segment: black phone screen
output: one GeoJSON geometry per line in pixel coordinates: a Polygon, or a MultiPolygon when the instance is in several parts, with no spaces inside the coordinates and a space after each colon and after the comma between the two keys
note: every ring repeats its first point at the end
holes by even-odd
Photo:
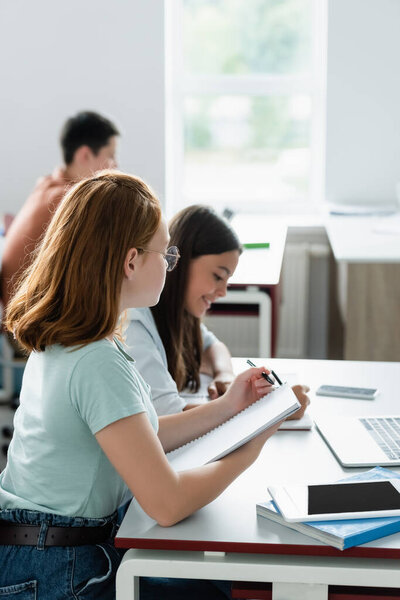
{"type": "Polygon", "coordinates": [[[365,483],[361,482],[357,483],[336,484],[328,485],[316,485],[308,486],[308,515],[321,514],[351,512],[357,512],[400,509],[400,495],[394,487],[389,481],[375,481],[377,482],[365,483]]]}

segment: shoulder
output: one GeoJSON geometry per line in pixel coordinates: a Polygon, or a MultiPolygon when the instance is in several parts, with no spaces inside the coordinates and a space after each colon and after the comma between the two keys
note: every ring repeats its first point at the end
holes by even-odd
{"type": "Polygon", "coordinates": [[[215,343],[219,341],[215,334],[208,329],[204,323],[201,323],[200,326],[203,344],[203,349],[205,350],[209,347],[215,343]]]}
{"type": "Polygon", "coordinates": [[[118,394],[126,397],[137,394],[141,396],[148,393],[147,386],[142,380],[135,367],[135,361],[124,351],[120,350],[107,340],[102,340],[88,345],[83,348],[76,350],[76,356],[72,357],[73,350],[70,354],[69,360],[73,362],[66,371],[70,373],[69,387],[71,397],[86,394],[101,396],[113,395],[118,394]]]}
{"type": "Polygon", "coordinates": [[[129,323],[126,332],[126,342],[129,349],[137,361],[140,371],[143,367],[144,363],[152,356],[158,353],[164,366],[168,365],[164,346],[160,336],[150,308],[137,308],[129,310],[129,323]]]}
{"type": "Polygon", "coordinates": [[[53,173],[42,176],[37,179],[33,192],[34,193],[46,192],[47,190],[55,188],[64,188],[69,185],[64,172],[61,168],[53,170],[53,173]]]}
{"type": "Polygon", "coordinates": [[[56,344],[52,346],[48,346],[43,352],[33,353],[46,362],[51,363],[56,367],[64,368],[66,373],[72,373],[78,370],[84,370],[93,369],[97,370],[104,369],[116,364],[125,366],[127,360],[115,346],[109,341],[105,339],[90,343],[84,346],[76,346],[68,347],[56,344]]]}
{"type": "Polygon", "coordinates": [[[109,340],[103,339],[80,348],[66,349],[63,351],[68,354],[73,364],[73,368],[74,372],[88,373],[93,371],[101,377],[109,375],[111,371],[118,370],[116,371],[124,370],[131,372],[131,368],[128,357],[123,355],[109,340]]]}
{"type": "Polygon", "coordinates": [[[95,433],[112,422],[137,413],[146,411],[150,396],[149,388],[135,368],[133,359],[121,348],[116,347],[109,340],[102,340],[76,350],[76,355],[73,359],[73,367],[70,371],[70,376],[68,390],[69,401],[83,420],[88,424],[91,431],[95,433]]]}
{"type": "Polygon", "coordinates": [[[34,189],[27,199],[11,225],[10,230],[15,229],[19,231],[27,232],[28,237],[36,237],[31,233],[37,230],[41,233],[46,227],[51,217],[61,200],[68,187],[65,181],[54,180],[52,174],[39,179],[34,189]]]}
{"type": "Polygon", "coordinates": [[[56,199],[60,200],[64,192],[65,187],[65,183],[54,179],[53,175],[46,175],[38,179],[35,186],[18,213],[12,223],[9,231],[10,235],[14,229],[34,228],[38,222],[41,226],[42,222],[48,220],[49,204],[53,206],[56,199]]]}
{"type": "Polygon", "coordinates": [[[63,169],[56,169],[53,173],[39,178],[27,202],[37,206],[56,207],[65,193],[68,189],[70,184],[66,178],[63,169]]]}
{"type": "Polygon", "coordinates": [[[128,311],[128,317],[130,322],[136,322],[140,323],[149,330],[156,329],[156,325],[150,308],[133,308],[128,311]]]}
{"type": "Polygon", "coordinates": [[[150,308],[133,308],[128,311],[128,315],[129,327],[134,330],[145,330],[147,334],[151,336],[158,344],[161,340],[159,335],[157,326],[150,308]]]}
{"type": "Polygon", "coordinates": [[[156,324],[151,311],[149,308],[135,308],[129,310],[128,315],[129,324],[127,331],[127,345],[130,347],[135,345],[135,336],[137,339],[140,335],[141,342],[143,337],[146,337],[152,340],[157,346],[162,345],[156,324]]]}
{"type": "Polygon", "coordinates": [[[51,208],[56,208],[64,195],[70,186],[70,182],[66,179],[64,171],[61,169],[57,169],[50,175],[45,177],[39,185],[38,190],[44,202],[51,208]]]}
{"type": "Polygon", "coordinates": [[[133,366],[135,361],[118,350],[109,340],[102,340],[79,347],[66,347],[58,344],[46,347],[44,352],[32,352],[27,362],[26,373],[29,379],[36,378],[38,373],[48,373],[48,384],[55,390],[65,390],[70,395],[88,388],[99,391],[114,388],[142,388],[136,372],[133,366]]]}

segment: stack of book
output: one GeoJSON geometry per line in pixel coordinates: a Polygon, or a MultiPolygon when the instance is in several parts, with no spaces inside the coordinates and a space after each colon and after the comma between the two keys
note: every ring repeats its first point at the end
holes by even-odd
{"type": "MultiPolygon", "coordinates": [[[[256,507],[257,514],[323,542],[336,548],[342,550],[374,540],[400,531],[400,517],[391,517],[311,522],[307,523],[287,522],[281,514],[270,497],[266,501],[258,503],[256,507]]],[[[381,467],[377,467],[366,472],[353,475],[340,481],[362,481],[396,479],[400,479],[400,474],[381,467]]]]}

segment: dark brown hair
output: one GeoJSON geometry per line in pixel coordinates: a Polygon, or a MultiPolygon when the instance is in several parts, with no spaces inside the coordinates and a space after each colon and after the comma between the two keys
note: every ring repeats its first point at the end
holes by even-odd
{"type": "Polygon", "coordinates": [[[139,178],[115,171],[104,171],[91,178],[83,180],[67,193],[54,215],[32,264],[23,275],[18,289],[8,306],[5,325],[26,351],[43,350],[47,345],[60,344],[65,346],[84,345],[101,339],[115,332],[118,322],[124,260],[130,248],[146,246],[159,227],[161,216],[160,204],[149,187],[139,178]]]}
{"type": "Polygon", "coordinates": [[[234,250],[242,251],[238,237],[226,220],[221,217],[210,207],[201,205],[193,205],[182,210],[174,216],[169,225],[171,245],[176,245],[179,249],[181,257],[176,269],[168,274],[165,285],[158,304],[151,309],[167,355],[168,369],[176,383],[179,391],[187,387],[194,391],[198,391],[200,382],[199,373],[203,347],[199,319],[189,314],[184,307],[185,297],[189,274],[189,267],[192,260],[204,255],[219,254],[234,250]]]}
{"type": "Polygon", "coordinates": [[[102,148],[108,144],[111,137],[119,135],[119,132],[114,124],[108,119],[99,114],[92,111],[82,111],[67,120],[63,126],[60,137],[60,141],[64,160],[66,165],[70,165],[73,161],[74,155],[77,149],[84,145],[89,147],[96,156],[102,148]]]}

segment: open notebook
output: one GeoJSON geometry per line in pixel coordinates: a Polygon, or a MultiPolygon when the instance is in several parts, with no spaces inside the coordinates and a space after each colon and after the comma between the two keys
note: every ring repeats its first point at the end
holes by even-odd
{"type": "Polygon", "coordinates": [[[227,421],[200,437],[186,444],[167,454],[167,458],[175,470],[182,470],[199,466],[218,460],[241,446],[266,429],[295,412],[300,406],[294,393],[288,385],[284,385],[274,390],[227,421]]]}
{"type": "MultiPolygon", "coordinates": [[[[194,393],[188,390],[181,391],[180,396],[185,399],[188,404],[203,404],[209,402],[210,400],[208,393],[208,385],[212,382],[212,377],[204,373],[200,373],[200,387],[198,391],[194,393]]],[[[311,414],[309,407],[301,419],[285,420],[280,426],[279,431],[284,430],[296,431],[305,430],[311,430],[314,424],[311,414]]],[[[300,379],[297,373],[280,373],[281,379],[286,383],[292,386],[299,383],[300,379]]]]}

